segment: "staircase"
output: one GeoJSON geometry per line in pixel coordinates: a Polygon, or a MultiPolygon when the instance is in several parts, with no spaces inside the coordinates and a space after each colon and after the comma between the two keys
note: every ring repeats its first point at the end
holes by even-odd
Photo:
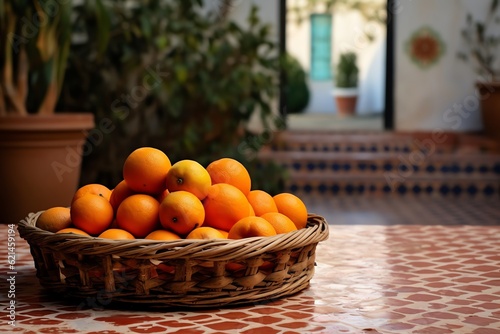
{"type": "Polygon", "coordinates": [[[359,132],[345,133],[322,131],[283,131],[275,134],[269,145],[260,152],[259,157],[262,161],[273,161],[284,166],[288,172],[288,177],[285,183],[285,190],[297,194],[343,195],[402,196],[470,197],[478,198],[485,197],[491,198],[500,196],[500,147],[497,143],[478,136],[452,133],[434,133],[359,132]]]}

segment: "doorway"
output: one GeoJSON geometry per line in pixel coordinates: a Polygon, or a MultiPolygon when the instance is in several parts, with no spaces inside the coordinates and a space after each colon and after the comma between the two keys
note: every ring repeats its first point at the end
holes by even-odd
{"type": "MultiPolygon", "coordinates": [[[[333,5],[328,1],[283,0],[281,6],[281,26],[282,51],[299,63],[304,73],[309,95],[307,103],[303,109],[290,111],[287,107],[286,93],[296,96],[293,92],[287,91],[282,96],[282,112],[287,115],[287,128],[293,130],[356,130],[379,131],[391,129],[393,122],[387,119],[392,117],[391,104],[392,88],[390,84],[391,78],[388,74],[392,67],[388,62],[392,60],[390,44],[391,32],[384,17],[378,20],[367,16],[361,10],[342,6],[333,5]],[[336,66],[341,55],[347,52],[355,53],[359,72],[357,87],[358,96],[354,115],[349,116],[340,114],[334,98],[338,70],[336,66]]],[[[367,2],[370,6],[386,13],[387,0],[372,0],[367,2]]]]}

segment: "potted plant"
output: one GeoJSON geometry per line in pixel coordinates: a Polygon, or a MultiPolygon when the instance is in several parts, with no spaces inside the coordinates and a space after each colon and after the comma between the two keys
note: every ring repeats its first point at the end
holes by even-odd
{"type": "Polygon", "coordinates": [[[357,55],[353,52],[346,52],[341,54],[338,62],[335,68],[334,76],[335,80],[335,87],[333,92],[338,112],[341,116],[347,116],[355,114],[358,95],[358,76],[359,70],[357,64],[357,55]]]}
{"type": "Polygon", "coordinates": [[[498,0],[492,0],[484,19],[475,18],[469,13],[466,17],[466,25],[461,34],[462,38],[465,43],[466,50],[458,54],[459,58],[465,61],[471,62],[478,77],[476,84],[480,99],[480,106],[483,124],[483,131],[486,136],[500,140],[500,30],[500,8],[498,0]]]}
{"type": "Polygon", "coordinates": [[[93,114],[55,113],[57,100],[62,86],[71,37],[71,1],[5,0],[0,2],[0,180],[3,189],[0,193],[1,223],[16,223],[30,212],[46,209],[51,206],[68,206],[79,181],[82,145],[85,143],[86,131],[94,126],[93,114]]]}

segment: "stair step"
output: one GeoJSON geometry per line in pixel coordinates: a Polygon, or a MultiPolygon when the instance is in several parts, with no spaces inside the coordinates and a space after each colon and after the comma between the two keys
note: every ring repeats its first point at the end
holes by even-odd
{"type": "Polygon", "coordinates": [[[422,180],[450,182],[455,181],[462,181],[473,182],[477,181],[494,182],[498,182],[500,186],[500,175],[485,174],[463,175],[458,175],[450,174],[444,175],[409,173],[405,174],[385,173],[373,173],[375,174],[357,173],[342,174],[334,173],[311,172],[301,171],[289,171],[288,174],[290,179],[297,180],[324,181],[337,181],[350,180],[369,181],[376,180],[374,181],[384,180],[388,182],[392,179],[395,180],[400,180],[397,182],[405,182],[402,180],[412,180],[417,181],[422,180]]]}
{"type": "Polygon", "coordinates": [[[272,161],[285,167],[289,174],[284,186],[289,192],[325,195],[379,195],[452,197],[479,197],[495,198],[500,197],[500,144],[473,134],[446,133],[437,137],[432,133],[417,132],[413,133],[389,132],[336,133],[325,131],[295,131],[277,132],[270,141],[270,144],[259,152],[258,159],[264,162],[272,161]]]}
{"type": "Polygon", "coordinates": [[[462,174],[470,176],[476,174],[483,175],[487,174],[500,175],[500,155],[487,153],[463,155],[454,153],[444,153],[424,155],[420,152],[413,154],[405,155],[390,153],[339,153],[327,152],[323,153],[313,152],[298,152],[294,151],[286,152],[261,151],[259,155],[260,161],[273,161],[284,166],[291,171],[322,171],[326,173],[335,173],[339,174],[352,173],[365,173],[369,174],[391,172],[396,172],[402,174],[413,173],[411,174],[457,175],[462,174]]]}
{"type": "Polygon", "coordinates": [[[262,149],[259,153],[259,158],[267,160],[295,160],[320,161],[324,160],[333,161],[361,161],[384,160],[398,160],[406,158],[406,160],[422,158],[426,161],[457,161],[461,162],[465,161],[472,162],[491,162],[500,163],[500,154],[492,153],[476,153],[472,154],[450,153],[443,153],[415,151],[410,152],[406,155],[402,153],[386,152],[381,152],[377,153],[371,152],[339,152],[289,151],[274,151],[267,149],[262,149]]]}
{"type": "Polygon", "coordinates": [[[395,132],[342,133],[327,131],[295,131],[284,131],[275,133],[270,141],[270,147],[274,150],[278,151],[282,150],[287,151],[311,151],[326,152],[330,151],[339,152],[408,152],[426,147],[430,147],[439,152],[450,152],[459,149],[462,153],[473,152],[482,152],[486,151],[495,152],[500,152],[500,143],[477,135],[469,134],[448,133],[438,134],[419,132],[395,132]]]}
{"type": "Polygon", "coordinates": [[[315,193],[327,195],[400,195],[429,196],[450,196],[457,197],[461,196],[472,197],[500,197],[500,181],[496,180],[482,179],[455,179],[419,178],[413,177],[405,179],[400,182],[390,182],[384,178],[352,177],[342,178],[299,178],[288,180],[285,184],[285,190],[297,194],[308,194],[315,193]]]}

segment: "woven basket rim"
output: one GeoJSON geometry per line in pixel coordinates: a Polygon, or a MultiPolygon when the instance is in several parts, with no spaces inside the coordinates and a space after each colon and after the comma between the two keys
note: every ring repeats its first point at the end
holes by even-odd
{"type": "Polygon", "coordinates": [[[27,240],[29,244],[51,249],[55,251],[85,255],[110,254],[123,257],[142,259],[167,259],[178,258],[224,260],[230,260],[236,258],[246,258],[256,256],[271,250],[276,251],[292,248],[296,248],[326,240],[328,239],[329,233],[328,223],[323,217],[313,213],[309,213],[307,227],[296,231],[269,237],[253,237],[236,240],[226,239],[214,239],[210,240],[194,239],[186,239],[167,241],[150,240],[146,239],[124,240],[115,240],[84,236],[75,234],[59,234],[43,230],[35,226],[37,220],[42,211],[31,213],[18,223],[18,230],[21,237],[27,240]]]}

